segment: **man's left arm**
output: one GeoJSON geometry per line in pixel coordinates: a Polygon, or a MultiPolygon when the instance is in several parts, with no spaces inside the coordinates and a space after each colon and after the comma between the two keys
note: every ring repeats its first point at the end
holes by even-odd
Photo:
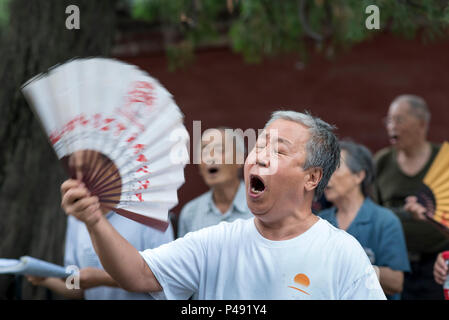
{"type": "Polygon", "coordinates": [[[401,293],[403,289],[404,275],[402,271],[394,270],[389,267],[379,267],[379,281],[384,291],[387,295],[393,295],[399,293],[401,293]]]}

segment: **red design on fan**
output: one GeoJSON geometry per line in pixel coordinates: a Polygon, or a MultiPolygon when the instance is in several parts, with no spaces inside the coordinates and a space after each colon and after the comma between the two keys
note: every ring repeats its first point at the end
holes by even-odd
{"type": "Polygon", "coordinates": [[[154,89],[153,85],[147,82],[139,81],[135,82],[132,88],[128,93],[127,101],[124,107],[117,108],[116,112],[122,115],[126,118],[133,124],[138,127],[141,131],[145,131],[145,126],[141,123],[142,117],[139,113],[141,110],[139,103],[143,103],[147,107],[151,107],[155,98],[153,94],[154,89]],[[132,108],[134,103],[138,103],[137,108],[132,108]]]}
{"type": "Polygon", "coordinates": [[[76,118],[74,119],[70,121],[69,120],[68,126],[68,130],[71,130],[69,131],[73,130],[76,124],[77,119],[76,118]]]}
{"type": "Polygon", "coordinates": [[[101,130],[106,131],[107,131],[111,128],[108,125],[109,124],[115,120],[114,118],[108,118],[104,119],[104,124],[105,122],[106,126],[102,127],[101,130]]]}
{"type": "Polygon", "coordinates": [[[117,135],[121,133],[120,132],[124,131],[126,128],[123,124],[119,123],[117,125],[117,130],[115,134],[117,135]]]}
{"type": "MultiPolygon", "coordinates": [[[[145,180],[144,182],[140,181],[137,182],[140,184],[142,185],[138,188],[138,190],[147,189],[149,185],[149,180],[145,180]]],[[[143,201],[142,194],[143,193],[137,193],[135,194],[138,199],[142,202],[143,201]]]]}
{"type": "Polygon", "coordinates": [[[56,132],[55,133],[51,133],[49,136],[50,141],[53,145],[58,142],[61,138],[62,135],[56,132]]]}
{"type": "Polygon", "coordinates": [[[137,81],[134,86],[134,89],[129,92],[129,96],[130,94],[128,105],[132,103],[143,103],[148,106],[151,106],[154,100],[153,92],[154,88],[150,83],[141,81],[137,81]]]}
{"type": "Polygon", "coordinates": [[[146,157],[145,158],[144,154],[140,154],[138,158],[136,160],[140,162],[146,162],[148,161],[146,157]]]}
{"type": "Polygon", "coordinates": [[[134,136],[131,136],[131,137],[127,139],[128,144],[129,143],[135,140],[136,138],[135,134],[134,136]]]}
{"type": "Polygon", "coordinates": [[[96,128],[100,126],[100,121],[101,115],[97,113],[98,114],[96,114],[93,116],[94,120],[94,127],[96,128]]]}
{"type": "Polygon", "coordinates": [[[136,172],[150,173],[150,171],[146,169],[148,169],[148,166],[146,165],[142,167],[137,170],[136,172]]]}
{"type": "Polygon", "coordinates": [[[90,121],[86,119],[84,115],[81,115],[79,119],[81,124],[84,126],[88,124],[89,122],[90,121]]]}
{"type": "Polygon", "coordinates": [[[66,123],[66,124],[63,128],[63,133],[74,130],[75,126],[76,118],[72,120],[66,123]]]}
{"type": "Polygon", "coordinates": [[[146,145],[141,144],[137,144],[132,147],[135,149],[134,155],[135,154],[136,154],[140,152],[145,146],[146,145]]]}
{"type": "Polygon", "coordinates": [[[143,189],[147,189],[149,185],[149,180],[145,180],[144,182],[140,181],[138,182],[142,185],[138,188],[138,190],[143,189]]]}
{"type": "Polygon", "coordinates": [[[119,108],[115,111],[120,114],[121,114],[126,118],[133,124],[137,126],[141,131],[144,131],[145,128],[144,125],[139,122],[139,118],[137,117],[138,113],[137,111],[129,110],[128,110],[124,108],[119,108]]]}

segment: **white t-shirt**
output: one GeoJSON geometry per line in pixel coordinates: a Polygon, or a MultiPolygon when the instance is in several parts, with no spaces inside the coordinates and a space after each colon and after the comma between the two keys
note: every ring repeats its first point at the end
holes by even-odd
{"type": "Polygon", "coordinates": [[[199,299],[264,299],[382,299],[386,299],[373,268],[365,252],[356,239],[342,230],[337,229],[321,218],[307,231],[295,238],[283,241],[273,241],[265,238],[258,232],[253,219],[239,219],[231,223],[225,222],[194,232],[189,233],[184,237],[154,249],[150,249],[140,252],[162,287],[164,291],[152,293],[155,298],[180,299],[187,299],[194,294],[199,299]]]}

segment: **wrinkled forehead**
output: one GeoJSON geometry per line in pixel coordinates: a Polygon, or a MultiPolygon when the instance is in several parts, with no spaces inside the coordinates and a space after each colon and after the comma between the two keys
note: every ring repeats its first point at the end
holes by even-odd
{"type": "Polygon", "coordinates": [[[279,143],[288,146],[291,150],[296,151],[304,150],[309,139],[311,135],[309,128],[304,125],[290,120],[278,119],[273,122],[264,129],[264,133],[265,137],[261,136],[262,138],[266,138],[275,139],[279,143]]]}

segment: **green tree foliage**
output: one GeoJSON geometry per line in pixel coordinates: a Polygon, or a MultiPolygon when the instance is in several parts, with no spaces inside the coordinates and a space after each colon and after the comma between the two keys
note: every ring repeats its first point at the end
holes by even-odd
{"type": "Polygon", "coordinates": [[[225,40],[235,52],[242,53],[247,62],[258,62],[265,57],[288,52],[298,52],[304,59],[310,47],[309,42],[318,44],[315,47],[326,53],[333,52],[368,39],[377,33],[386,31],[408,37],[415,37],[418,31],[422,31],[423,39],[433,39],[437,37],[448,36],[449,14],[449,2],[437,0],[286,0],[278,1],[266,0],[133,0],[132,5],[133,17],[158,24],[171,36],[166,37],[166,49],[171,61],[171,67],[175,68],[184,64],[192,59],[195,48],[220,40],[225,40]],[[380,9],[380,30],[368,30],[364,24],[368,15],[365,11],[366,7],[374,4],[380,9]]]}
{"type": "Polygon", "coordinates": [[[8,24],[9,16],[9,10],[8,3],[9,5],[9,0],[0,0],[0,32],[8,24]]]}

